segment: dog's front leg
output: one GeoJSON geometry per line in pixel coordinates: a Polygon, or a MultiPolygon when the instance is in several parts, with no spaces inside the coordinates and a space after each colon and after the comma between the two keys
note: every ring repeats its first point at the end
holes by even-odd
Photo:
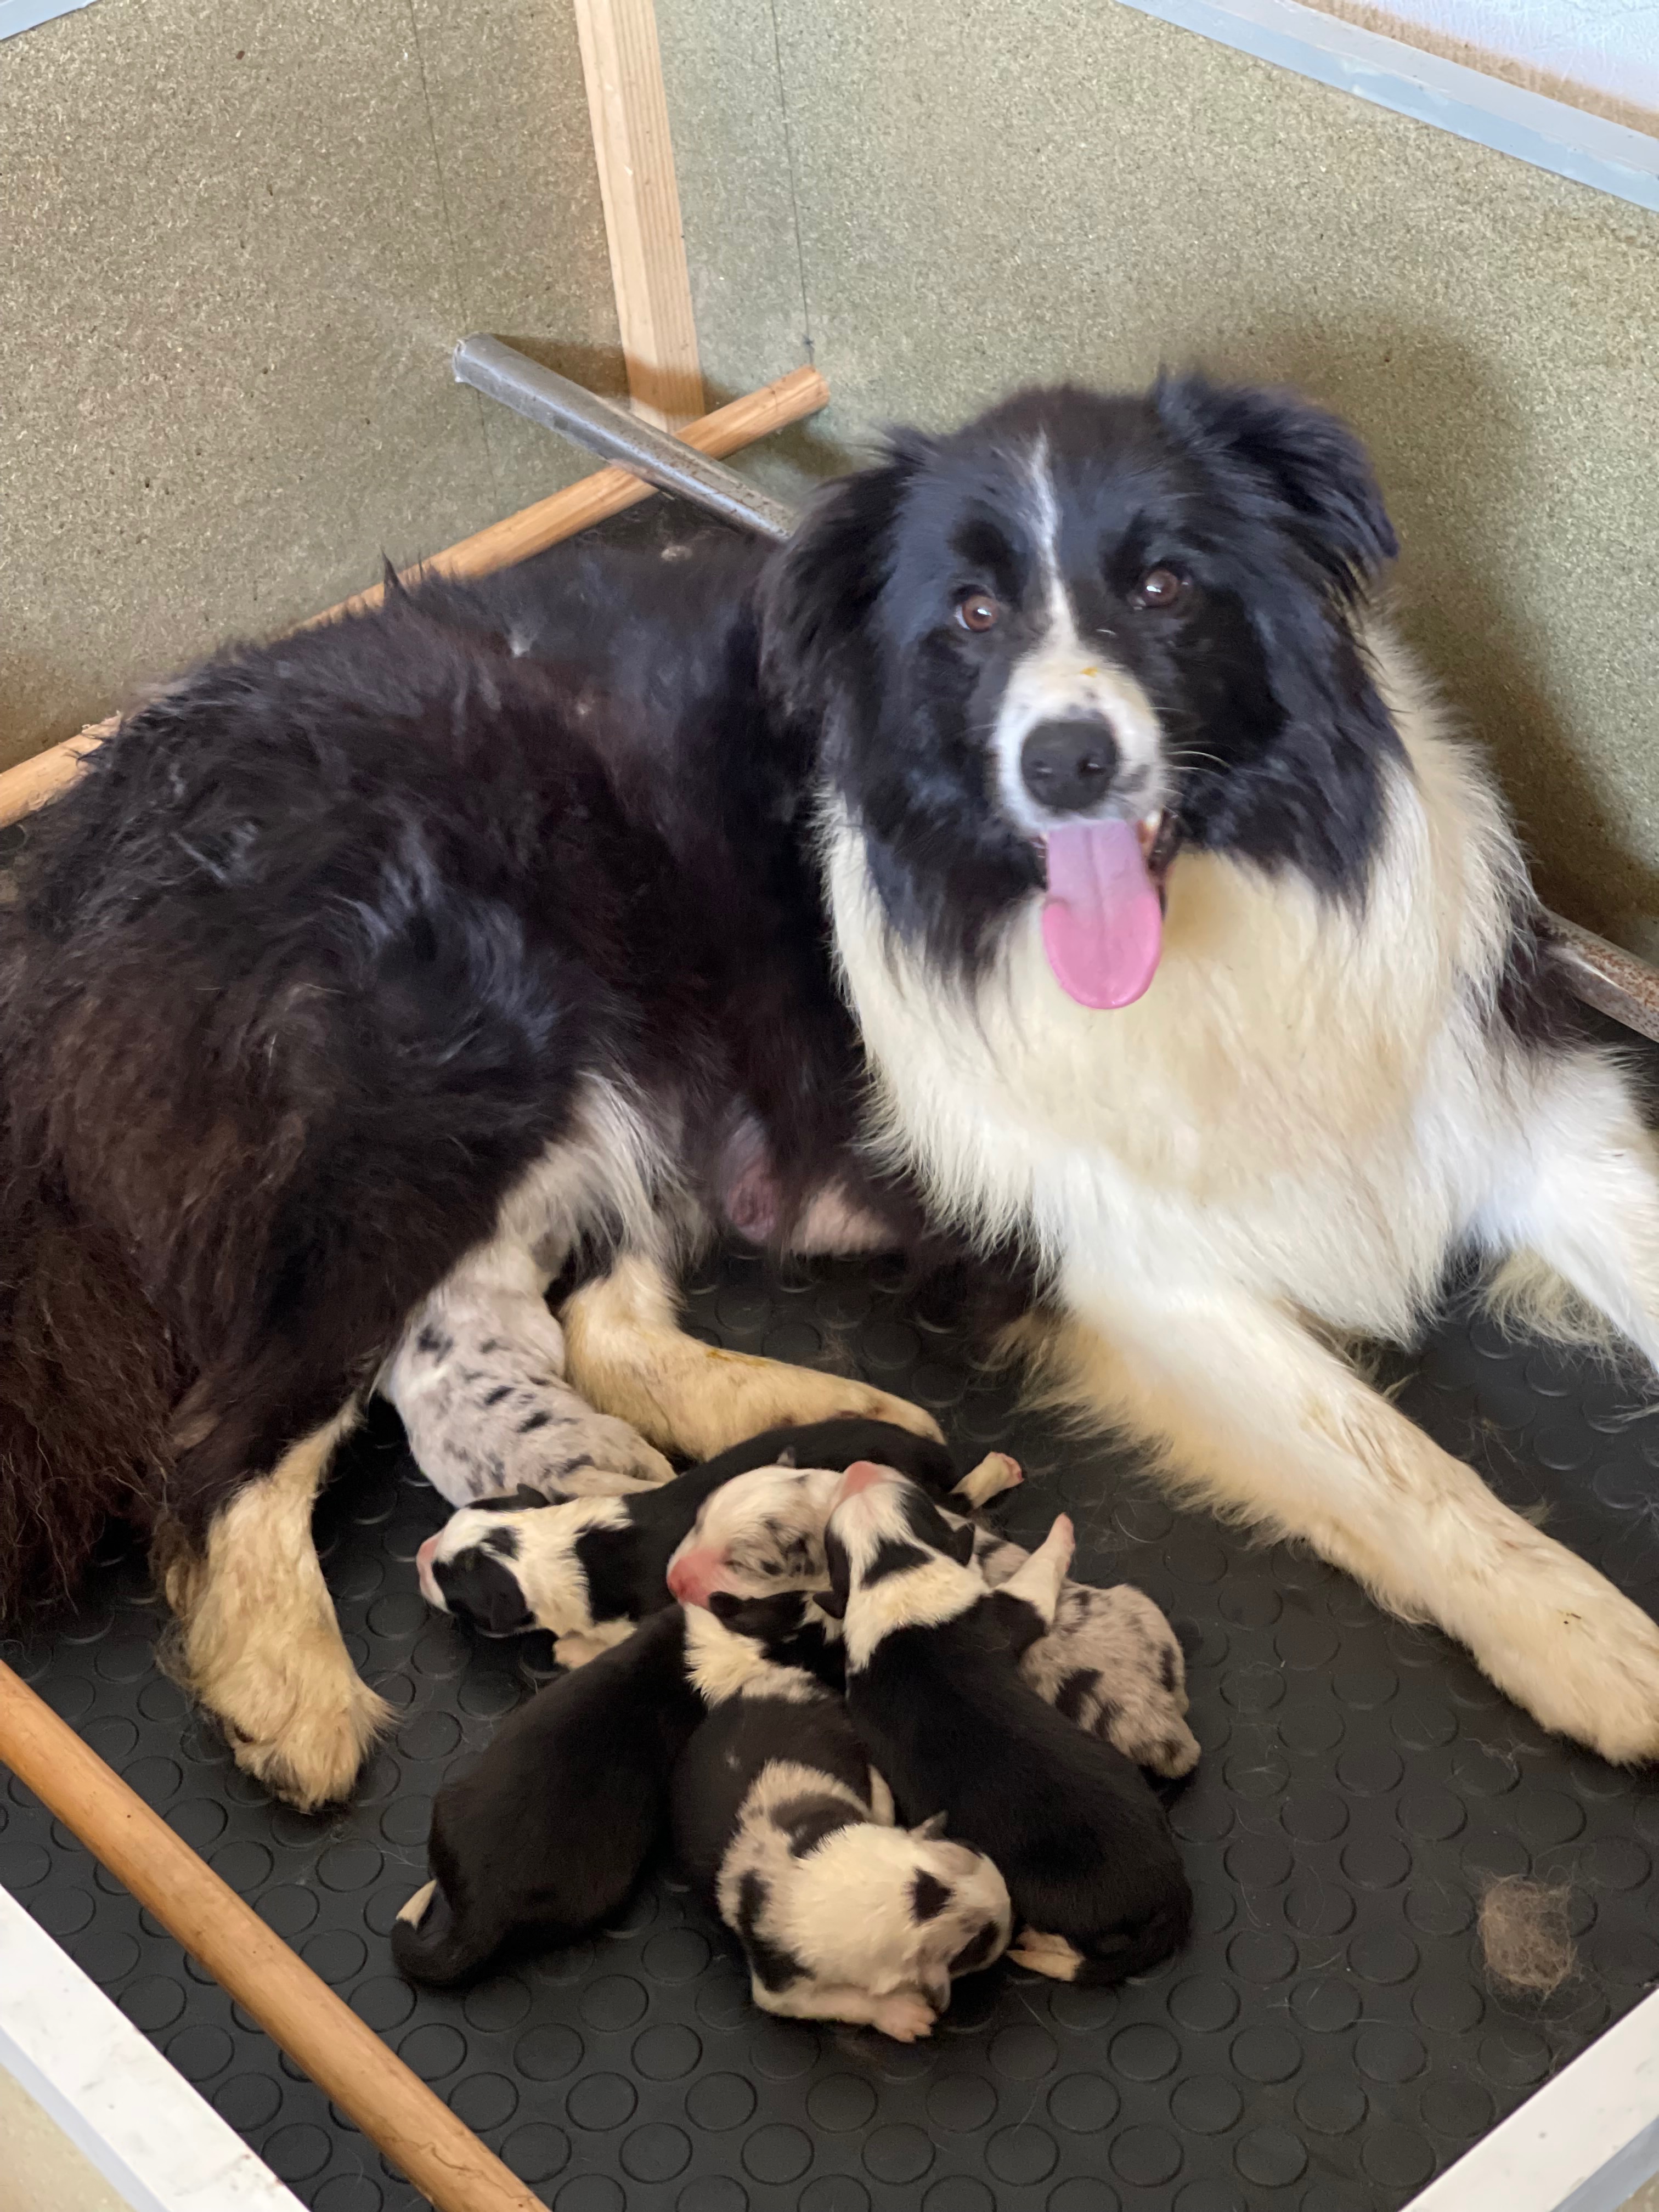
{"type": "Polygon", "coordinates": [[[843,1415],[884,1420],[924,1436],[939,1437],[938,1425],[921,1408],[871,1386],[848,1378],[704,1345],[679,1328],[672,1281],[658,1262],[641,1254],[623,1255],[609,1274],[578,1291],[562,1309],[567,1377],[586,1401],[629,1423],[657,1447],[703,1461],[773,1426],[814,1423],[843,1415]]]}
{"type": "Polygon", "coordinates": [[[1179,1304],[1130,1304],[1100,1280],[1073,1280],[1066,1285],[1073,1316],[1052,1342],[1052,1359],[1066,1395],[1153,1443],[1170,1482],[1276,1534],[1300,1537],[1365,1584],[1381,1604],[1408,1618],[1431,1620],[1465,1644],[1493,1681],[1544,1723],[1622,1763],[1659,1759],[1659,1626],[1586,1564],[1503,1505],[1468,1467],[1447,1454],[1281,1310],[1243,1295],[1197,1291],[1179,1304]]]}
{"type": "Polygon", "coordinates": [[[346,1796],[376,1735],[391,1717],[391,1708],[358,1677],[341,1635],[312,1537],[313,1505],[337,1448],[358,1418],[354,1402],[335,1419],[292,1444],[270,1472],[242,1484],[214,1516],[199,1547],[163,1533],[157,1561],[166,1596],[177,1620],[173,1663],[190,1690],[222,1723],[238,1764],[286,1800],[307,1811],[346,1796]]]}

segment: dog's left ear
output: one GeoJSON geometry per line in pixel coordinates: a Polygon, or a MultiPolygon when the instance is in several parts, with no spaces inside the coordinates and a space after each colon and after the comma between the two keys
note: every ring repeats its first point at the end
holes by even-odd
{"type": "Polygon", "coordinates": [[[958,1529],[945,1523],[948,1532],[947,1552],[958,1565],[968,1566],[972,1563],[975,1542],[975,1531],[972,1523],[965,1523],[958,1529]]]}
{"type": "Polygon", "coordinates": [[[1252,508],[1288,532],[1338,599],[1355,599],[1398,550],[1397,539],[1366,450],[1356,433],[1334,416],[1287,391],[1218,385],[1201,374],[1161,378],[1152,398],[1163,425],[1190,451],[1224,466],[1249,495],[1252,508]]]}
{"type": "Polygon", "coordinates": [[[889,573],[892,529],[906,490],[933,453],[932,442],[917,432],[895,433],[882,460],[825,486],[809,501],[793,535],[773,558],[763,587],[761,665],[764,685],[774,700],[791,716],[822,714],[833,690],[855,675],[860,641],[889,573]]]}

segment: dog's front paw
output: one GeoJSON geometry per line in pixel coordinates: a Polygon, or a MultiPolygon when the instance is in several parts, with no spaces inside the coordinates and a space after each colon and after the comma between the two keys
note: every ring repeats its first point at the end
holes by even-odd
{"type": "Polygon", "coordinates": [[[279,1797],[306,1813],[347,1800],[372,1745],[392,1718],[392,1708],[353,1673],[347,1669],[321,1698],[314,1698],[316,1684],[307,1684],[307,1696],[293,1703],[283,1724],[274,1729],[249,1729],[239,1722],[235,1710],[217,1712],[237,1764],[279,1797]]]}
{"type": "Polygon", "coordinates": [[[1614,1765],[1659,1762],[1659,1625],[1588,1565],[1553,1540],[1528,1529],[1504,1567],[1448,1626],[1461,1635],[1491,1679],[1546,1727],[1576,1739],[1614,1765]]]}

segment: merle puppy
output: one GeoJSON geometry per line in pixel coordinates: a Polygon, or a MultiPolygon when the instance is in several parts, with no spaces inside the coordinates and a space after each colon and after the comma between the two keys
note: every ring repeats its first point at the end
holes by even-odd
{"type": "Polygon", "coordinates": [[[1139,1770],[1109,1746],[1073,1727],[1019,1679],[1018,1655],[1052,1620],[1073,1549],[1071,1523],[1060,1516],[1043,1545],[1000,1589],[990,1593],[969,1564],[972,1534],[952,1529],[915,1486],[867,1462],[848,1470],[826,1537],[832,1591],[819,1604],[844,1618],[848,1711],[861,1741],[893,1789],[901,1817],[916,1821],[942,1812],[950,1832],[987,1853],[1001,1869],[1023,1929],[1010,1955],[1054,1979],[1111,1984],[1155,1965],[1184,1941],[1191,1919],[1191,1894],[1164,1814],[1139,1770]]]}
{"type": "Polygon", "coordinates": [[[705,1611],[687,1617],[688,1668],[709,1711],[675,1768],[671,1800],[675,1849],[691,1881],[741,1942],[757,2004],[776,2014],[870,2025],[901,2042],[927,2035],[949,2002],[952,1978],[991,1965],[1006,1946],[1012,1922],[1007,1888],[985,1855],[939,1836],[936,1821],[910,1830],[893,1826],[892,1797],[857,1739],[842,1699],[781,1657],[787,1647],[732,1632],[705,1611]]]}
{"type": "Polygon", "coordinates": [[[671,1771],[704,1709],[686,1680],[684,1618],[677,1607],[657,1616],[624,1644],[541,1690],[504,1723],[471,1773],[444,1786],[434,1802],[428,1844],[433,1878],[404,1905],[392,1931],[393,1958],[401,1971],[414,1980],[446,1986],[470,1979],[507,1948],[573,1943],[620,1908],[638,1881],[664,1821],[671,1771]]]}
{"type": "Polygon", "coordinates": [[[633,1622],[672,1601],[665,1577],[669,1565],[714,1492],[755,1469],[821,1469],[824,1485],[860,1458],[878,1457],[943,1497],[959,1486],[951,1455],[943,1444],[882,1422],[848,1418],[769,1431],[661,1485],[621,1497],[580,1497],[552,1503],[533,1488],[462,1509],[420,1547],[416,1559],[422,1593],[434,1607],[470,1619],[485,1635],[503,1636],[541,1627],[555,1635],[561,1663],[575,1664],[628,1634],[633,1622]]]}

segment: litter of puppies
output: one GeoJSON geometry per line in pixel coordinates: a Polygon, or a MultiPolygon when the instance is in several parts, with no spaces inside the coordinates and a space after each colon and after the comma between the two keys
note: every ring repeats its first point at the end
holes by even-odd
{"type": "Polygon", "coordinates": [[[994,1453],[961,1480],[944,1446],[879,1422],[851,1419],[769,1432],[651,1489],[547,1498],[532,1489],[465,1506],[417,1554],[425,1596],[492,1636],[547,1628],[567,1671],[514,1713],[473,1767],[445,1786],[433,1808],[428,1881],[406,1903],[392,1936],[395,1962],[410,1978],[450,1985],[517,1949],[574,1942],[615,1916],[666,1833],[687,1880],[742,1950],[755,2003],[774,2014],[866,2025],[902,2042],[929,2034],[957,1978],[1002,1957],[1059,1979],[1113,1982],[1152,1966],[1185,1940],[1192,1902],[1164,1811],[1139,1767],[1176,1777],[1194,1765],[1180,1646],[1152,1601],[1127,1586],[1103,1591],[1070,1582],[1071,1527],[1063,1516],[1030,1555],[963,1513],[1021,1480],[1016,1462],[994,1453]]]}

